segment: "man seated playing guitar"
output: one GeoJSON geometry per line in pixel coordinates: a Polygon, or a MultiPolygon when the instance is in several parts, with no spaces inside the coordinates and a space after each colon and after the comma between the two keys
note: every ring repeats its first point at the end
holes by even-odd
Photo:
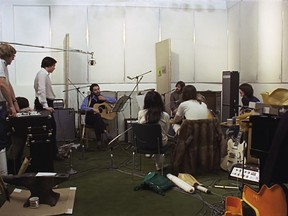
{"type": "Polygon", "coordinates": [[[81,110],[86,112],[85,113],[85,124],[94,128],[95,133],[97,142],[97,147],[98,149],[102,145],[101,141],[101,137],[102,133],[106,134],[108,140],[112,138],[111,137],[107,131],[106,129],[106,125],[103,119],[104,113],[107,117],[108,113],[108,111],[107,110],[112,107],[110,105],[115,103],[116,99],[112,97],[109,97],[101,95],[101,93],[99,85],[95,83],[93,83],[90,87],[90,95],[84,98],[84,99],[81,105],[81,110]],[[102,115],[103,112],[103,117],[102,115]]]}

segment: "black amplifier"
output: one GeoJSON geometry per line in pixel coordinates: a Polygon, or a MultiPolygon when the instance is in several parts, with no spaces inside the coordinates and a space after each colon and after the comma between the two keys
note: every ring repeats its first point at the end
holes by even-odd
{"type": "Polygon", "coordinates": [[[12,130],[16,136],[19,135],[24,135],[37,130],[42,131],[48,131],[52,129],[52,117],[49,111],[44,111],[40,112],[32,111],[33,112],[25,113],[21,113],[17,114],[17,117],[9,118],[8,123],[9,121],[11,128],[12,126],[12,130]]]}
{"type": "Polygon", "coordinates": [[[40,112],[32,111],[34,112],[24,113],[18,114],[17,117],[11,118],[9,120],[10,125],[11,125],[14,136],[23,138],[24,140],[26,136],[28,142],[30,146],[30,150],[31,164],[28,168],[28,172],[54,172],[53,155],[53,146],[51,141],[52,139],[52,135],[53,127],[52,129],[53,121],[52,117],[48,111],[44,111],[40,112]]]}

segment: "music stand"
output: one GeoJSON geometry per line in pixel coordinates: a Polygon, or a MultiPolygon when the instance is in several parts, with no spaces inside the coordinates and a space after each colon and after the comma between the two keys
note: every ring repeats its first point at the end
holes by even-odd
{"type": "Polygon", "coordinates": [[[114,106],[112,110],[112,112],[120,112],[127,101],[130,97],[125,95],[124,95],[118,99],[114,106]]]}

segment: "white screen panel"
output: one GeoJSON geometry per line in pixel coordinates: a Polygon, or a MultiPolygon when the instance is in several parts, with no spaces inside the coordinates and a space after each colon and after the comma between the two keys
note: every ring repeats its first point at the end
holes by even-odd
{"type": "Polygon", "coordinates": [[[25,45],[30,45],[39,46],[40,48],[25,46],[13,46],[16,48],[17,52],[15,60],[16,70],[16,85],[31,85],[31,89],[33,89],[33,84],[36,73],[40,70],[41,66],[41,61],[46,55],[50,55],[50,50],[41,48],[42,47],[46,47],[50,45],[49,34],[49,7],[41,6],[14,6],[14,12],[15,42],[25,45]]]}
{"type": "Polygon", "coordinates": [[[179,80],[185,80],[185,82],[194,82],[194,17],[193,10],[171,9],[161,9],[160,13],[161,27],[161,36],[163,39],[170,38],[171,40],[171,49],[172,53],[171,64],[171,81],[176,82],[179,80]]]}
{"type": "Polygon", "coordinates": [[[259,33],[258,31],[259,43],[259,59],[258,82],[281,82],[281,59],[282,37],[282,1],[272,1],[274,2],[266,1],[259,1],[259,16],[258,25],[259,33]]]}
{"type": "Polygon", "coordinates": [[[182,80],[185,82],[194,82],[194,75],[195,77],[194,68],[194,44],[192,40],[181,40],[171,39],[171,48],[172,52],[171,65],[171,82],[176,82],[180,80],[182,80]]]}
{"type": "Polygon", "coordinates": [[[89,74],[89,81],[92,82],[103,83],[107,82],[112,83],[123,82],[125,74],[124,73],[124,50],[123,32],[124,12],[124,8],[102,7],[89,7],[88,14],[89,42],[89,47],[95,52],[96,66],[90,67],[89,74]]]}
{"type": "Polygon", "coordinates": [[[195,35],[196,40],[195,45],[195,82],[221,82],[222,78],[222,71],[227,69],[227,15],[226,11],[216,10],[212,11],[195,12],[195,35]]]}
{"type": "Polygon", "coordinates": [[[284,82],[288,82],[288,2],[286,1],[284,5],[283,3],[283,26],[282,24],[283,31],[283,39],[282,37],[283,43],[283,48],[282,63],[283,61],[282,70],[282,81],[284,82]]]}
{"type": "Polygon", "coordinates": [[[241,45],[240,52],[240,80],[248,82],[255,82],[257,78],[258,64],[258,3],[253,1],[249,2],[241,2],[240,15],[240,47],[241,45]]]}
{"type": "Polygon", "coordinates": [[[156,82],[156,76],[155,67],[156,69],[155,43],[158,42],[158,36],[159,16],[158,9],[152,8],[126,8],[125,27],[126,42],[125,51],[125,66],[127,75],[133,77],[144,73],[151,70],[152,72],[145,75],[141,82],[156,82]]]}
{"type": "MultiPolygon", "coordinates": [[[[66,35],[69,35],[69,45],[68,50],[74,50],[72,49],[87,51],[87,42],[86,38],[87,22],[87,8],[83,6],[51,6],[51,21],[52,43],[52,47],[65,48],[64,44],[66,35]]],[[[87,61],[90,56],[82,53],[76,52],[68,52],[69,60],[68,64],[69,70],[69,79],[74,83],[85,83],[87,79],[87,61]]],[[[58,61],[57,66],[57,73],[53,73],[52,79],[54,84],[62,84],[68,81],[64,79],[64,52],[57,52],[52,55],[58,61]]]]}
{"type": "Polygon", "coordinates": [[[240,71],[240,21],[240,3],[239,3],[228,9],[228,59],[228,70],[231,71],[240,71]]]}

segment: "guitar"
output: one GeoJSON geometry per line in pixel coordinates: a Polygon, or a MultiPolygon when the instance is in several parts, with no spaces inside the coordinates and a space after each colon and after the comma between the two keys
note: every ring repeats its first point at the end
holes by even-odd
{"type": "Polygon", "coordinates": [[[246,159],[244,156],[243,151],[246,146],[246,142],[244,140],[241,144],[240,141],[243,132],[241,131],[240,130],[234,143],[233,139],[229,139],[227,143],[227,154],[224,158],[220,165],[221,168],[226,171],[231,171],[231,170],[233,166],[234,165],[238,163],[243,163],[243,159],[245,164],[246,163],[246,159]]]}
{"type": "Polygon", "coordinates": [[[106,102],[102,102],[104,103],[98,103],[94,104],[93,108],[96,109],[98,109],[102,118],[108,120],[113,120],[116,116],[116,112],[113,111],[113,106],[110,104],[106,102]]]}
{"type": "Polygon", "coordinates": [[[278,216],[287,216],[287,195],[284,188],[282,188],[286,186],[280,186],[279,184],[275,184],[270,187],[269,187],[264,184],[258,192],[255,191],[248,186],[244,184],[243,193],[243,199],[247,204],[253,208],[256,214],[256,215],[265,216],[277,215],[278,216]]]}

